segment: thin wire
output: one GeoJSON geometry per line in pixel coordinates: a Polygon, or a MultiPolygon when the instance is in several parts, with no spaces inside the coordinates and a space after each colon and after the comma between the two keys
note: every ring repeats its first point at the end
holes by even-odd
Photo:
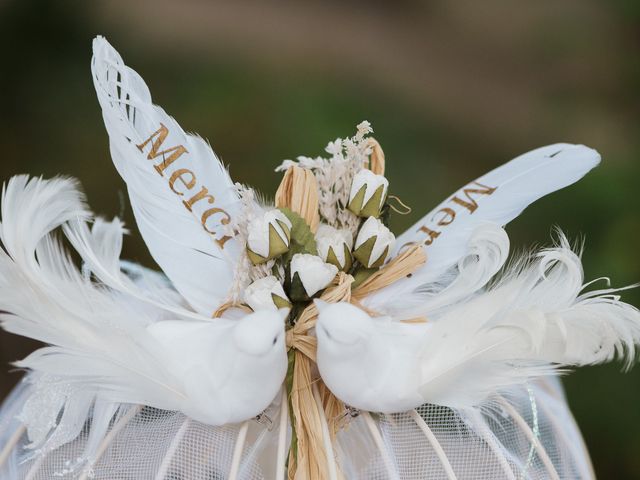
{"type": "Polygon", "coordinates": [[[534,438],[532,439],[527,459],[524,467],[521,472],[520,478],[524,479],[527,471],[532,464],[535,453],[535,444],[539,441],[540,433],[539,428],[538,415],[537,404],[531,387],[528,383],[526,387],[528,393],[531,407],[533,424],[533,432],[534,438]]]}
{"type": "Polygon", "coordinates": [[[402,207],[404,207],[404,210],[400,210],[392,204],[388,202],[389,208],[390,208],[395,212],[401,215],[407,215],[411,213],[412,212],[412,208],[404,203],[398,196],[394,195],[390,195],[389,194],[388,199],[393,199],[398,202],[398,204],[402,207]]]}

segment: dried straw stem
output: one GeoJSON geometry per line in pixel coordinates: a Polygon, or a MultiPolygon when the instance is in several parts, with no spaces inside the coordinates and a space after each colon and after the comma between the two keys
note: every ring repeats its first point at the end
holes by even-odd
{"type": "Polygon", "coordinates": [[[323,479],[328,477],[326,455],[322,435],[322,425],[320,413],[313,397],[312,388],[311,360],[299,351],[295,351],[295,363],[290,403],[292,407],[293,421],[297,439],[297,451],[291,450],[289,460],[289,479],[323,479]]]}
{"type": "Polygon", "coordinates": [[[384,175],[385,171],[385,156],[383,151],[380,145],[377,140],[372,137],[370,137],[368,141],[371,148],[371,153],[370,155],[368,168],[374,173],[378,175],[384,175]]]}
{"type": "Polygon", "coordinates": [[[332,445],[333,440],[330,433],[324,410],[324,405],[319,393],[317,384],[313,384],[312,388],[313,396],[319,411],[322,428],[323,441],[327,463],[328,476],[329,480],[338,480],[337,468],[336,463],[335,456],[332,445]]]}
{"type": "Polygon", "coordinates": [[[372,293],[385,287],[411,274],[426,263],[426,255],[421,245],[412,245],[397,256],[379,270],[374,273],[358,286],[353,293],[353,297],[357,300],[361,300],[372,293]]]}
{"type": "Polygon", "coordinates": [[[252,313],[252,310],[248,306],[231,301],[227,301],[220,306],[212,315],[212,318],[220,318],[228,310],[232,308],[237,308],[242,310],[246,313],[252,313]]]}
{"type": "MultiPolygon", "coordinates": [[[[287,332],[287,345],[294,350],[294,366],[290,402],[292,414],[292,421],[297,440],[297,449],[289,454],[289,479],[300,479],[311,480],[332,478],[328,465],[332,459],[326,449],[323,431],[323,417],[327,423],[326,429],[332,442],[338,428],[336,411],[344,411],[344,405],[329,392],[320,379],[314,377],[312,366],[315,361],[317,339],[307,334],[315,325],[318,314],[317,308],[312,303],[302,313],[294,326],[287,332]],[[322,402],[318,404],[313,392],[314,386],[323,392],[322,402]]],[[[341,272],[329,288],[320,296],[323,300],[333,303],[350,299],[352,277],[341,272]]]]}
{"type": "Polygon", "coordinates": [[[275,205],[279,208],[288,208],[297,213],[306,220],[312,232],[316,232],[320,222],[318,185],[315,176],[311,170],[302,168],[297,166],[292,166],[285,173],[275,197],[275,205]]]}

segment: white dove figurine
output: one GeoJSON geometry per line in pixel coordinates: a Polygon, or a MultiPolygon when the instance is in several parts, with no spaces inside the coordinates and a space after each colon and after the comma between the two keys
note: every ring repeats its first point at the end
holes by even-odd
{"type": "Polygon", "coordinates": [[[177,409],[196,420],[213,425],[236,423],[258,415],[269,406],[280,389],[287,370],[287,360],[284,330],[285,319],[289,309],[259,311],[245,316],[239,320],[218,319],[206,322],[190,322],[171,320],[154,323],[148,327],[148,331],[163,346],[169,368],[176,377],[180,378],[188,395],[184,402],[177,409]]]}
{"type": "MultiPolygon", "coordinates": [[[[426,403],[458,408],[477,406],[492,394],[542,375],[555,374],[567,368],[606,362],[622,356],[629,366],[635,357],[635,347],[640,341],[640,311],[624,302],[610,289],[581,294],[583,275],[580,260],[562,237],[558,247],[545,250],[511,268],[497,285],[469,293],[463,300],[451,290],[467,291],[470,283],[454,281],[439,294],[453,299],[453,303],[438,305],[423,323],[404,323],[387,316],[375,318],[353,305],[345,303],[331,304],[315,301],[320,314],[315,328],[318,339],[317,362],[323,380],[335,395],[349,405],[359,409],[389,413],[405,411],[426,403]]],[[[486,260],[481,254],[472,269],[486,260]]]]}
{"type": "Polygon", "coordinates": [[[426,402],[416,389],[419,384],[419,371],[415,366],[425,338],[425,329],[423,325],[395,323],[389,318],[372,318],[362,310],[349,303],[328,304],[320,300],[314,300],[320,314],[316,324],[316,334],[318,339],[317,364],[323,381],[337,397],[351,407],[374,412],[401,412],[426,402]]]}

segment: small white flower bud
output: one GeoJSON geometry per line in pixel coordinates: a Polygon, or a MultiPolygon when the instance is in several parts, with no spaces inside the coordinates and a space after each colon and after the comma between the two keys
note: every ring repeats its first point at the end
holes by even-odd
{"type": "Polygon", "coordinates": [[[246,288],[243,295],[243,300],[253,311],[266,310],[277,310],[281,308],[290,308],[291,304],[279,280],[274,276],[268,276],[255,281],[246,288]]]}
{"type": "Polygon", "coordinates": [[[338,272],[338,268],[332,264],[326,263],[319,257],[311,254],[295,254],[292,259],[290,265],[291,273],[292,289],[296,289],[296,283],[300,283],[307,296],[311,297],[321,290],[328,286],[335,277],[338,272]]]}
{"type": "Polygon", "coordinates": [[[247,252],[252,262],[257,265],[263,263],[288,251],[290,240],[290,232],[292,225],[288,218],[279,209],[273,209],[266,212],[261,216],[255,218],[250,221],[248,227],[247,252]]]}
{"type": "Polygon", "coordinates": [[[351,267],[352,263],[351,251],[353,247],[353,240],[351,232],[346,229],[338,229],[325,224],[321,224],[316,234],[316,240],[318,255],[326,262],[335,265],[339,270],[346,271],[351,267]]]}
{"type": "Polygon", "coordinates": [[[384,176],[374,174],[371,170],[365,169],[361,169],[354,177],[350,192],[349,198],[348,209],[360,217],[379,217],[382,208],[387,197],[388,185],[388,181],[384,176]]]}
{"type": "Polygon", "coordinates": [[[357,236],[355,244],[354,257],[367,268],[378,268],[384,263],[395,243],[395,237],[391,232],[381,221],[373,217],[369,217],[363,224],[357,236]]]}

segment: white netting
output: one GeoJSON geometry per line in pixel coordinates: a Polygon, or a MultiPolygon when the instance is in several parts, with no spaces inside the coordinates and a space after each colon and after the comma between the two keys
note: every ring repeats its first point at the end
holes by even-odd
{"type": "MultiPolygon", "coordinates": [[[[433,405],[424,405],[415,412],[391,415],[361,414],[351,419],[347,427],[339,433],[333,446],[340,478],[369,480],[480,479],[563,479],[594,478],[590,462],[579,431],[569,411],[559,381],[545,380],[510,393],[508,397],[496,397],[482,409],[460,412],[433,405]]],[[[92,468],[71,468],[82,455],[88,438],[90,419],[78,439],[46,455],[35,456],[25,446],[28,441],[16,417],[29,393],[30,385],[23,381],[5,402],[0,413],[0,478],[14,480],[62,479],[151,480],[275,479],[279,432],[279,406],[274,404],[260,421],[247,421],[246,440],[242,441],[242,425],[211,427],[189,420],[183,414],[148,408],[130,410],[112,421],[111,434],[102,441],[92,468]],[[236,473],[231,475],[235,454],[240,459],[236,473]]]]}

